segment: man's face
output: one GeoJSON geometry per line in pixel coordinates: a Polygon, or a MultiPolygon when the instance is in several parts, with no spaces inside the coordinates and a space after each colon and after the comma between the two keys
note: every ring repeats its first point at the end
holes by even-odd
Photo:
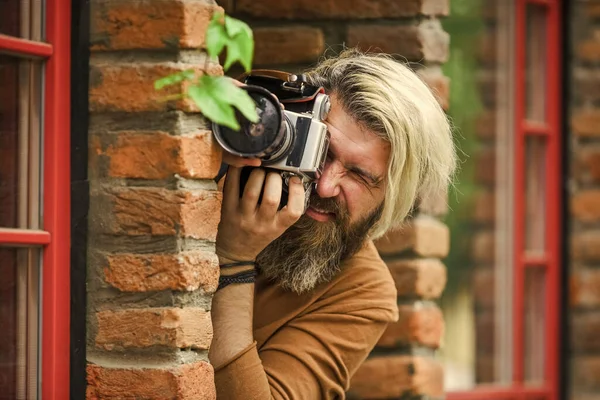
{"type": "MultiPolygon", "coordinates": [[[[337,203],[342,211],[346,213],[350,223],[354,224],[363,219],[375,210],[384,200],[387,171],[387,164],[390,153],[390,145],[375,134],[357,124],[342,108],[337,102],[335,96],[331,96],[331,110],[325,122],[331,135],[331,139],[329,151],[323,172],[317,181],[317,195],[325,203],[337,203]]],[[[311,205],[305,214],[319,222],[325,222],[332,221],[340,217],[332,210],[325,208],[320,208],[320,202],[311,205]]]]}
{"type": "Polygon", "coordinates": [[[317,187],[310,200],[310,205],[305,215],[281,236],[270,244],[257,258],[262,273],[268,277],[279,282],[283,287],[301,293],[310,290],[318,284],[332,279],[339,270],[340,261],[351,256],[361,247],[370,229],[380,218],[384,200],[388,158],[390,150],[388,144],[372,132],[361,127],[349,116],[343,110],[332,95],[332,108],[325,122],[331,135],[331,144],[323,172],[317,181],[317,187]]]}

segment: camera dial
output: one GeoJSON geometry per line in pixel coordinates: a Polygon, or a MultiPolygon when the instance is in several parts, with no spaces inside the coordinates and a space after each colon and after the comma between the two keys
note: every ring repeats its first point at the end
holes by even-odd
{"type": "Polygon", "coordinates": [[[256,86],[245,86],[244,88],[254,101],[259,118],[258,122],[254,123],[245,118],[236,110],[236,118],[241,127],[239,131],[213,123],[213,131],[216,139],[223,148],[230,153],[241,157],[260,158],[266,161],[275,161],[285,154],[293,143],[293,129],[289,126],[289,122],[283,113],[279,102],[275,96],[264,88],[256,86]]]}

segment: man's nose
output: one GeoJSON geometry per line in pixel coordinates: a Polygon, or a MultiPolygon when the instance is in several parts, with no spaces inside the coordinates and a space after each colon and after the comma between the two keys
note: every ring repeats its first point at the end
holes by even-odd
{"type": "Polygon", "coordinates": [[[334,161],[327,161],[321,175],[317,182],[316,190],[318,195],[322,198],[329,198],[336,197],[340,192],[340,182],[343,175],[343,166],[334,161]]]}

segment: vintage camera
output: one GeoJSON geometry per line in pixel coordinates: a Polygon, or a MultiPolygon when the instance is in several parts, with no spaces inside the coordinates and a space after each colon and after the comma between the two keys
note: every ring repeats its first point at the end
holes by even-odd
{"type": "MultiPolygon", "coordinates": [[[[236,131],[224,126],[213,124],[213,131],[216,139],[224,150],[237,156],[262,159],[262,168],[279,172],[284,182],[282,198],[279,209],[287,203],[288,180],[293,176],[301,177],[305,191],[305,207],[314,188],[314,182],[321,174],[325,161],[329,145],[330,137],[323,120],[327,117],[330,107],[329,96],[325,94],[323,88],[313,86],[306,83],[303,77],[276,71],[255,70],[240,80],[247,85],[243,87],[254,101],[259,118],[258,122],[252,123],[236,110],[236,118],[242,129],[236,131]]],[[[240,186],[240,196],[253,167],[247,167],[242,170],[240,186]]]]}

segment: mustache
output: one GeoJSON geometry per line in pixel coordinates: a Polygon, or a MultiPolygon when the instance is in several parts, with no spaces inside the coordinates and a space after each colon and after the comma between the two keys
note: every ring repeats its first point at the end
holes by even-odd
{"type": "Polygon", "coordinates": [[[334,198],[322,198],[316,194],[312,193],[309,199],[309,205],[324,211],[335,214],[336,216],[344,218],[348,216],[347,209],[343,206],[334,198]]]}

